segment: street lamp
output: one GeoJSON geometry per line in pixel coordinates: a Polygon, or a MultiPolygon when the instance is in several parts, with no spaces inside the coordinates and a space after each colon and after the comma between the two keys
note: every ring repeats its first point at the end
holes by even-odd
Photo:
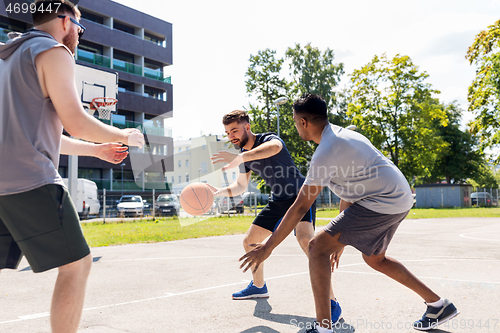
{"type": "Polygon", "coordinates": [[[122,182],[121,186],[122,184],[121,189],[121,196],[123,196],[124,188],[123,170],[123,167],[127,165],[124,163],[123,163],[119,166],[121,166],[121,184],[122,182]]]}
{"type": "Polygon", "coordinates": [[[280,135],[280,128],[279,117],[279,113],[280,105],[284,104],[289,100],[285,97],[281,97],[277,99],[272,103],[277,106],[277,130],[278,138],[280,135]]]}

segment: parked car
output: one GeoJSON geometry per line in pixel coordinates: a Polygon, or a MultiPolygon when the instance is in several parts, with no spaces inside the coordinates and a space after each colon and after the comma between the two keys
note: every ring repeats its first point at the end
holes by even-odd
{"type": "Polygon", "coordinates": [[[218,203],[218,212],[221,214],[227,214],[229,209],[230,212],[235,212],[241,215],[244,211],[244,204],[242,196],[238,195],[237,196],[231,197],[223,197],[218,203]]]}
{"type": "Polygon", "coordinates": [[[163,194],[159,195],[155,204],[155,214],[158,216],[164,215],[169,216],[179,215],[180,208],[180,204],[179,200],[176,195],[170,194],[163,194]]]}
{"type": "MultiPolygon", "coordinates": [[[[101,207],[98,197],[98,188],[95,182],[80,177],[77,181],[77,194],[76,198],[73,198],[77,211],[81,219],[88,219],[90,215],[98,215],[101,207]]],[[[68,186],[68,178],[63,178],[63,181],[66,186],[68,186]]]]}
{"type": "Polygon", "coordinates": [[[473,192],[471,195],[471,204],[473,205],[477,205],[482,206],[480,205],[487,206],[497,206],[498,204],[497,200],[491,196],[491,194],[487,192],[473,192]]]}
{"type": "Polygon", "coordinates": [[[142,197],[138,195],[125,195],[120,198],[117,206],[118,214],[121,216],[133,215],[138,216],[144,216],[144,203],[142,197]]]}

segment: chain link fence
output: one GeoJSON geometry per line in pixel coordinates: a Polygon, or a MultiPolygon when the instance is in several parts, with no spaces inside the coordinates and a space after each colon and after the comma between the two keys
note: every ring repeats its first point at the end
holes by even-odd
{"type": "Polygon", "coordinates": [[[485,207],[492,206],[497,207],[500,193],[499,189],[476,187],[471,194],[471,205],[477,207],[485,207]]]}
{"type": "MultiPolygon", "coordinates": [[[[133,192],[135,191],[113,191],[99,190],[96,199],[88,198],[82,202],[75,199],[75,204],[82,220],[93,220],[106,222],[106,219],[121,218],[153,218],[175,216],[184,217],[186,215],[182,209],[178,200],[179,196],[165,191],[133,192]],[[172,198],[168,205],[162,203],[160,197],[172,198]]],[[[252,192],[247,192],[243,195],[235,197],[232,200],[226,197],[217,197],[207,215],[212,215],[216,216],[225,215],[257,215],[260,210],[269,202],[269,195],[252,192]]],[[[317,209],[330,209],[338,207],[340,199],[327,188],[324,188],[316,200],[317,209]]]]}

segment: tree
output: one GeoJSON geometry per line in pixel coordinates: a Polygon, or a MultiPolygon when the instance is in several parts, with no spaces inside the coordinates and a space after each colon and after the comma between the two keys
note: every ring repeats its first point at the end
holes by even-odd
{"type": "Polygon", "coordinates": [[[321,95],[325,100],[329,111],[336,106],[336,94],[334,90],[340,81],[341,77],[344,73],[344,63],[334,64],[334,51],[328,48],[323,53],[316,47],[311,46],[311,44],[306,44],[303,48],[297,43],[294,48],[288,48],[286,52],[286,58],[291,61],[290,65],[291,75],[296,88],[300,94],[309,93],[321,95]]]}
{"type": "Polygon", "coordinates": [[[340,80],[340,76],[344,73],[342,64],[334,64],[334,55],[332,50],[328,49],[323,52],[309,44],[303,48],[297,43],[294,48],[288,48],[285,56],[290,60],[289,77],[293,78],[290,82],[280,74],[284,60],[276,57],[276,52],[268,49],[258,52],[256,56],[250,56],[250,64],[246,74],[247,78],[246,83],[248,94],[256,96],[257,104],[250,103],[249,112],[252,118],[252,131],[257,132],[276,131],[276,121],[277,109],[273,102],[277,97],[288,97],[288,102],[280,107],[280,136],[285,143],[295,163],[302,172],[306,172],[308,163],[312,157],[315,148],[315,144],[303,141],[299,136],[292,117],[292,105],[294,100],[303,93],[311,93],[322,94],[329,106],[329,110],[335,106],[338,96],[344,111],[329,115],[335,123],[342,125],[343,118],[345,114],[347,96],[336,93],[334,89],[340,80]]]}
{"type": "Polygon", "coordinates": [[[469,124],[472,132],[479,135],[483,147],[496,147],[500,142],[500,36],[500,20],[490,25],[486,31],[481,31],[476,37],[474,42],[466,54],[466,59],[472,64],[476,64],[477,68],[475,78],[468,90],[469,111],[475,113],[475,119],[469,124]]]}
{"type": "Polygon", "coordinates": [[[380,57],[375,56],[372,61],[359,70],[355,70],[351,76],[352,90],[352,103],[350,103],[347,115],[352,117],[353,123],[371,140],[373,144],[388,156],[397,167],[398,166],[411,184],[416,176],[429,176],[436,160],[446,146],[433,125],[434,120],[440,122],[443,126],[447,126],[447,118],[445,112],[434,101],[430,95],[440,92],[432,89],[431,85],[424,82],[428,77],[427,72],[420,72],[408,56],[397,55],[389,60],[385,54],[380,57]]]}
{"type": "Polygon", "coordinates": [[[268,49],[262,51],[258,51],[257,55],[250,55],[250,65],[246,73],[247,78],[246,83],[247,91],[250,96],[255,95],[258,104],[250,104],[250,109],[249,113],[253,116],[253,124],[259,131],[268,132],[273,130],[272,119],[273,101],[279,97],[285,95],[289,89],[289,84],[286,79],[280,77],[280,74],[284,60],[275,58],[276,51],[268,49]]]}
{"type": "Polygon", "coordinates": [[[430,172],[430,176],[420,178],[416,183],[433,183],[445,179],[447,183],[451,183],[455,184],[464,183],[469,179],[476,179],[480,173],[481,166],[486,165],[484,153],[478,147],[478,138],[467,131],[460,130],[460,122],[462,114],[462,110],[454,103],[444,106],[435,98],[435,103],[439,105],[445,112],[449,122],[447,126],[443,126],[439,121],[434,121],[438,134],[447,145],[442,154],[439,156],[430,172]]]}
{"type": "Polygon", "coordinates": [[[494,173],[491,167],[486,164],[481,164],[483,165],[480,165],[477,173],[476,174],[475,178],[468,181],[473,187],[478,188],[476,187],[485,188],[491,188],[495,189],[498,188],[498,182],[494,173]]]}

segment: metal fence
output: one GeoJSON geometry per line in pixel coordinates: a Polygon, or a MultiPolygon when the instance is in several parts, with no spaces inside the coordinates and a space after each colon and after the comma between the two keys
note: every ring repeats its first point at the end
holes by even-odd
{"type": "MultiPolygon", "coordinates": [[[[148,192],[132,191],[112,191],[100,190],[96,200],[92,200],[88,199],[85,203],[74,201],[82,220],[95,219],[103,219],[104,223],[109,218],[122,218],[126,217],[143,218],[150,218],[164,216],[171,216],[175,215],[173,212],[163,213],[158,209],[152,208],[157,206],[156,202],[160,194],[166,194],[169,192],[161,191],[152,191],[148,192]],[[123,195],[140,196],[143,205],[137,204],[143,207],[136,211],[132,209],[125,211],[118,209],[118,203],[123,195]]],[[[238,214],[251,215],[257,215],[263,207],[268,203],[269,195],[252,192],[241,198],[232,202],[226,198],[220,197],[216,198],[212,207],[207,215],[234,215],[238,214]]],[[[325,187],[316,200],[317,209],[325,209],[338,207],[340,199],[325,187]]],[[[182,218],[186,214],[181,210],[179,205],[179,214],[182,218]]]]}
{"type": "Polygon", "coordinates": [[[488,188],[476,187],[471,194],[471,202],[472,206],[480,207],[491,206],[498,206],[499,196],[500,192],[499,189],[488,188]]]}

